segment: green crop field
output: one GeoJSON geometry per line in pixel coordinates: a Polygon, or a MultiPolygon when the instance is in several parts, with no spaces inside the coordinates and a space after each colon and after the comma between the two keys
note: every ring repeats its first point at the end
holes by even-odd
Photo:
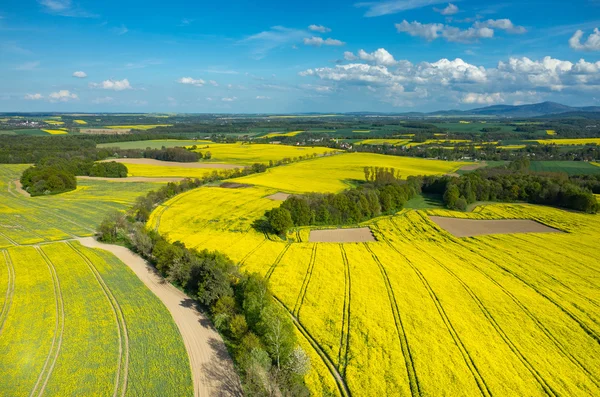
{"type": "Polygon", "coordinates": [[[125,265],[108,253],[85,248],[77,243],[52,243],[47,245],[11,247],[0,254],[0,274],[5,310],[0,320],[0,353],[0,372],[4,375],[0,386],[0,395],[125,395],[130,396],[151,395],[192,396],[191,377],[187,355],[178,331],[166,308],[125,265]]]}
{"type": "Polygon", "coordinates": [[[110,253],[83,247],[72,239],[92,235],[98,223],[109,211],[127,209],[138,196],[157,186],[150,183],[126,183],[115,186],[111,182],[97,181],[80,182],[77,190],[57,196],[29,198],[18,192],[13,182],[27,166],[23,165],[0,165],[0,336],[0,373],[4,374],[0,387],[0,395],[114,395],[137,396],[145,395],[178,396],[193,394],[190,367],[182,339],[169,313],[157,297],[148,290],[131,270],[110,253]]]}
{"type": "Polygon", "coordinates": [[[600,174],[600,168],[590,163],[579,161],[533,161],[530,166],[530,170],[538,172],[563,172],[569,175],[591,175],[600,174]]]}
{"type": "Polygon", "coordinates": [[[452,133],[480,133],[482,128],[500,128],[499,132],[514,132],[515,127],[503,123],[487,122],[473,121],[468,123],[453,122],[439,123],[431,123],[439,128],[447,130],[452,133]]]}
{"type": "Polygon", "coordinates": [[[123,210],[131,206],[137,197],[160,186],[153,183],[133,183],[79,180],[77,190],[55,196],[42,196],[30,198],[24,196],[16,190],[14,181],[19,179],[21,172],[28,167],[24,165],[0,165],[0,241],[0,247],[10,246],[12,240],[17,244],[35,244],[45,242],[61,240],[75,236],[90,236],[94,234],[96,226],[110,211],[123,210]]]}

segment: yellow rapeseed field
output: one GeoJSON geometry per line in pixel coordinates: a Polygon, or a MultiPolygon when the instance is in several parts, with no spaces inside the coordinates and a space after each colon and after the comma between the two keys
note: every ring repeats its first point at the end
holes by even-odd
{"type": "Polygon", "coordinates": [[[52,125],[64,125],[65,123],[63,121],[53,120],[44,120],[45,123],[52,125]]]}
{"type": "Polygon", "coordinates": [[[295,136],[305,131],[301,130],[300,131],[296,131],[286,132],[285,133],[281,132],[272,132],[262,136],[262,138],[281,137],[288,137],[295,136]]]}
{"type": "Polygon", "coordinates": [[[394,156],[389,156],[367,153],[348,153],[295,163],[285,166],[268,169],[267,172],[237,179],[240,182],[259,185],[276,189],[287,192],[334,192],[343,190],[353,184],[355,180],[364,181],[364,166],[387,167],[392,167],[399,171],[402,177],[414,175],[426,175],[450,173],[455,171],[462,166],[468,164],[463,162],[451,162],[394,156]]]}
{"type": "Polygon", "coordinates": [[[107,252],[88,249],[76,243],[58,243],[35,246],[12,247],[0,252],[1,281],[6,282],[4,275],[10,273],[10,293],[2,295],[10,302],[0,317],[0,350],[2,354],[0,367],[3,377],[0,387],[0,395],[150,395],[191,396],[193,392],[188,358],[179,333],[168,311],[161,303],[124,264],[107,252]]]}
{"type": "Polygon", "coordinates": [[[556,135],[556,131],[554,130],[549,129],[547,130],[546,131],[547,135],[556,135]]]}
{"type": "Polygon", "coordinates": [[[544,144],[549,145],[547,144],[566,145],[580,145],[593,144],[600,145],[600,138],[574,138],[572,139],[557,139],[535,140],[530,141],[532,142],[536,142],[540,144],[544,144]]]}
{"type": "Polygon", "coordinates": [[[177,177],[200,178],[214,172],[222,172],[222,169],[212,168],[191,168],[175,166],[149,165],[135,164],[126,164],[129,176],[140,177],[177,177]]]}
{"type": "Polygon", "coordinates": [[[107,126],[104,128],[115,129],[128,129],[147,130],[152,129],[158,127],[168,127],[173,125],[171,124],[157,124],[153,125],[117,125],[107,126]]]}
{"type": "Polygon", "coordinates": [[[81,125],[85,125],[88,123],[84,120],[73,120],[74,123],[81,125]]]}
{"type": "MultiPolygon", "coordinates": [[[[332,192],[346,179],[358,179],[363,163],[379,164],[376,155],[349,154],[308,161],[274,169],[265,174],[241,179],[247,183],[264,182],[264,186],[235,189],[204,187],[179,195],[153,211],[149,225],[171,240],[179,240],[191,247],[221,250],[247,270],[268,277],[275,296],[297,322],[299,338],[314,363],[306,381],[315,395],[338,394],[338,389],[347,387],[352,395],[555,395],[582,396],[599,394],[600,362],[600,289],[598,282],[600,259],[597,242],[600,237],[600,215],[579,214],[541,206],[518,204],[482,205],[470,213],[441,210],[406,210],[367,222],[378,240],[372,243],[307,243],[307,229],[291,230],[286,240],[256,231],[251,224],[278,203],[265,197],[304,178],[303,192],[320,188],[320,179],[327,178],[332,192]],[[547,234],[517,234],[456,238],[429,220],[428,215],[482,219],[532,219],[566,232],[547,234]],[[288,171],[298,166],[302,171],[288,171]],[[342,379],[336,383],[334,373],[342,379]]],[[[456,164],[430,166],[429,172],[445,173],[456,164]]],[[[425,159],[411,165],[416,173],[427,170],[425,159]]],[[[416,160],[388,156],[388,166],[400,166],[396,161],[416,160]]]]}
{"type": "Polygon", "coordinates": [[[367,140],[362,140],[358,142],[356,142],[356,144],[365,145],[381,145],[385,144],[397,146],[402,146],[412,141],[409,139],[365,139],[367,140]]]}
{"type": "Polygon", "coordinates": [[[46,132],[53,135],[57,135],[68,134],[68,131],[67,131],[63,129],[43,129],[42,131],[46,132]]]}
{"type": "Polygon", "coordinates": [[[211,153],[211,162],[225,163],[245,165],[250,165],[254,163],[268,163],[271,161],[281,160],[285,158],[293,159],[302,156],[320,155],[335,152],[335,150],[323,147],[291,146],[272,144],[255,144],[236,143],[232,144],[203,144],[197,151],[203,154],[207,152],[211,153]]]}

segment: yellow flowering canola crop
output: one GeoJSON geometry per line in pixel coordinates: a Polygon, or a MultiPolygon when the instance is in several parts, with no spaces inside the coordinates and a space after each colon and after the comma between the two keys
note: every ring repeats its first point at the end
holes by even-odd
{"type": "MultiPolygon", "coordinates": [[[[254,230],[251,224],[280,203],[265,198],[277,191],[343,190],[345,179],[359,179],[364,164],[380,165],[377,155],[345,154],[283,166],[239,181],[263,185],[239,189],[203,187],[174,198],[154,211],[148,224],[172,241],[178,240],[193,248],[223,251],[246,270],[268,278],[275,296],[295,320],[301,342],[314,363],[305,381],[315,395],[350,393],[357,396],[403,395],[554,395],[583,396],[600,394],[600,252],[596,247],[600,232],[600,215],[580,214],[547,207],[521,204],[499,204],[480,206],[470,213],[441,210],[404,210],[393,216],[384,216],[365,223],[376,235],[376,243],[307,243],[308,227],[290,231],[286,240],[254,230]],[[428,215],[483,219],[533,219],[563,231],[565,233],[492,235],[458,239],[431,222],[428,215]]],[[[407,166],[410,161],[415,173],[444,173],[462,165],[383,156],[389,166],[407,166]]]]}
{"type": "Polygon", "coordinates": [[[463,162],[451,162],[435,160],[426,160],[422,159],[366,153],[346,153],[296,163],[284,166],[269,169],[264,173],[256,174],[236,179],[240,182],[259,185],[289,192],[335,192],[343,190],[352,185],[355,180],[364,181],[364,166],[387,167],[392,167],[399,171],[403,178],[413,175],[428,175],[450,173],[469,163],[463,162]]]}
{"type": "Polygon", "coordinates": [[[555,139],[535,140],[531,142],[536,142],[540,144],[545,144],[568,145],[580,145],[593,144],[600,145],[600,138],[574,138],[570,139],[555,139]]]}
{"type": "Polygon", "coordinates": [[[283,160],[284,158],[293,159],[303,156],[322,155],[326,153],[334,153],[335,150],[323,147],[295,146],[290,146],[274,144],[248,144],[244,143],[222,144],[213,143],[211,144],[202,144],[196,151],[204,154],[209,151],[211,154],[210,162],[238,164],[243,165],[250,165],[254,163],[263,163],[267,164],[271,161],[283,160]]]}
{"type": "Polygon", "coordinates": [[[39,246],[25,246],[8,248],[0,253],[1,281],[8,286],[0,323],[0,350],[2,354],[0,364],[3,380],[0,384],[0,395],[143,395],[192,396],[191,374],[186,352],[178,331],[168,311],[161,303],[126,266],[109,253],[85,248],[77,243],[58,242],[39,246]]]}
{"type": "Polygon", "coordinates": [[[100,181],[80,181],[76,191],[54,196],[28,197],[18,192],[14,182],[28,165],[0,165],[0,359],[0,395],[127,395],[191,396],[193,389],[188,358],[179,332],[166,308],[123,263],[107,252],[85,248],[74,242],[63,242],[77,237],[93,235],[98,224],[108,212],[129,208],[137,197],[161,185],[149,183],[116,183],[100,181]]]}

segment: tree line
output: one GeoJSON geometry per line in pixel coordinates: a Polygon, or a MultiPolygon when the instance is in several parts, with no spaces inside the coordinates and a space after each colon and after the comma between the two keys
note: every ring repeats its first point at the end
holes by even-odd
{"type": "Polygon", "coordinates": [[[419,179],[409,177],[406,181],[402,181],[399,172],[392,168],[370,167],[364,168],[366,182],[355,189],[348,190],[335,194],[312,193],[300,195],[293,195],[289,197],[278,207],[266,212],[266,224],[259,223],[254,226],[260,228],[265,227],[278,234],[283,234],[290,228],[296,226],[321,225],[346,225],[359,223],[384,214],[394,213],[402,209],[406,202],[420,193],[419,179]]]}
{"type": "Polygon", "coordinates": [[[117,212],[109,215],[98,227],[98,238],[104,242],[126,244],[155,266],[157,270],[171,282],[181,288],[200,305],[206,309],[216,327],[222,335],[240,373],[245,394],[255,396],[308,396],[309,392],[304,383],[304,376],[310,368],[310,359],[299,346],[291,319],[274,299],[266,280],[258,275],[243,273],[235,263],[225,255],[216,251],[190,249],[180,242],[170,242],[156,232],[146,228],[145,224],[152,209],[172,197],[183,192],[224,177],[223,173],[220,177],[208,177],[168,184],[139,198],[134,206],[125,214],[117,212]]]}
{"type": "Polygon", "coordinates": [[[63,158],[52,157],[48,158],[44,158],[35,165],[26,169],[21,176],[20,181],[24,189],[33,196],[55,194],[62,193],[76,189],[77,185],[76,176],[86,176],[99,177],[120,178],[127,177],[128,171],[127,167],[123,164],[115,162],[109,162],[95,163],[94,161],[80,158],[75,158],[68,160],[63,158]]]}
{"type": "Polygon", "coordinates": [[[443,194],[443,199],[446,206],[451,209],[465,210],[469,204],[480,201],[514,202],[519,201],[561,207],[589,213],[595,213],[600,209],[600,205],[586,183],[595,180],[587,177],[580,177],[570,178],[564,175],[553,175],[528,172],[529,160],[525,159],[519,159],[508,166],[477,170],[459,177],[437,176],[423,177],[422,192],[443,194]]]}

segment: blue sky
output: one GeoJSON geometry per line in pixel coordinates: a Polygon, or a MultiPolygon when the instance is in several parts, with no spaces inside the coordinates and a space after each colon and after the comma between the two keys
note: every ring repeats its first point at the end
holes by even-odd
{"type": "Polygon", "coordinates": [[[454,108],[464,109],[495,104],[519,104],[551,100],[573,105],[600,105],[600,0],[491,2],[485,1],[388,0],[367,2],[335,1],[226,1],[219,2],[177,1],[4,0],[0,5],[0,111],[135,112],[217,112],[264,113],[372,111],[425,111],[454,108]]]}

